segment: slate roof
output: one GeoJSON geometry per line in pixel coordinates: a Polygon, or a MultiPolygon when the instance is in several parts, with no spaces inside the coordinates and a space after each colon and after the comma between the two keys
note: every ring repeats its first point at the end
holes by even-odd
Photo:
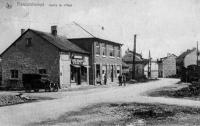
{"type": "MultiPolygon", "coordinates": [[[[129,53],[130,54],[125,54],[122,58],[123,61],[126,62],[132,62],[133,60],[133,54],[129,53]]],[[[136,56],[135,61],[142,61],[143,59],[137,55],[136,56]]]]}
{"type": "Polygon", "coordinates": [[[63,51],[70,51],[80,53],[84,53],[88,54],[89,53],[78,46],[68,40],[65,36],[61,36],[57,35],[55,36],[50,33],[48,33],[44,32],[31,29],[29,29],[38,35],[52,44],[58,48],[63,51]]]}
{"type": "Polygon", "coordinates": [[[183,61],[185,57],[186,56],[192,52],[196,50],[196,48],[194,48],[190,50],[190,49],[187,50],[181,54],[176,58],[176,61],[179,65],[179,63],[183,62],[183,61]]]}
{"type": "Polygon", "coordinates": [[[29,31],[31,31],[47,41],[62,51],[72,52],[85,54],[89,54],[89,52],[88,52],[71,42],[64,36],[57,35],[55,36],[50,33],[39,31],[33,29],[29,29],[27,30],[14,41],[9,47],[0,54],[0,57],[3,56],[4,53],[13,45],[25,34],[29,31]]]}
{"type": "Polygon", "coordinates": [[[80,24],[82,25],[75,23],[71,24],[68,24],[62,27],[58,27],[58,30],[59,34],[64,35],[69,39],[86,38],[96,38],[104,40],[106,40],[113,43],[122,45],[121,43],[117,42],[119,40],[114,40],[117,38],[113,36],[110,36],[112,31],[108,31],[108,29],[106,29],[102,26],[92,25],[86,25],[80,24]]]}

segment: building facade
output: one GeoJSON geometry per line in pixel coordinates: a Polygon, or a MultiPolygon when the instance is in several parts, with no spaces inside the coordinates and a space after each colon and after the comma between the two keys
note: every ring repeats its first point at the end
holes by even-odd
{"type": "Polygon", "coordinates": [[[23,88],[22,81],[22,76],[25,74],[44,74],[48,75],[49,79],[54,82],[59,82],[59,85],[61,88],[66,87],[70,87],[73,81],[75,80],[76,84],[80,84],[84,81],[89,83],[89,53],[74,44],[68,40],[64,37],[57,35],[57,29],[56,25],[51,27],[51,32],[49,33],[29,29],[26,31],[22,30],[21,36],[1,54],[2,62],[2,87],[23,88]]]}
{"type": "Polygon", "coordinates": [[[63,35],[67,36],[68,40],[72,42],[81,48],[89,52],[89,67],[90,65],[89,74],[89,83],[92,85],[99,83],[103,84],[104,80],[105,77],[107,81],[107,84],[111,82],[118,82],[118,75],[121,73],[122,69],[121,47],[123,45],[116,41],[118,40],[113,40],[113,37],[109,37],[110,32],[106,32],[108,30],[103,27],[87,25],[82,25],[75,23],[74,23],[59,28],[59,32],[63,35]]]}
{"type": "MultiPolygon", "coordinates": [[[[146,63],[146,60],[142,58],[142,55],[141,55],[137,53],[136,52],[136,55],[135,64],[136,62],[135,67],[135,78],[138,79],[143,78],[144,76],[144,67],[146,63]]],[[[125,52],[125,54],[122,59],[124,63],[126,63],[128,66],[128,72],[127,74],[129,79],[133,78],[132,77],[132,72],[133,68],[132,70],[133,64],[133,51],[130,51],[128,48],[125,52]]]]}
{"type": "Polygon", "coordinates": [[[122,66],[121,49],[121,44],[110,41],[97,38],[83,38],[77,39],[79,38],[75,38],[71,39],[68,39],[80,47],[87,51],[91,54],[89,58],[89,65],[91,68],[89,74],[90,72],[90,84],[92,84],[103,83],[105,77],[104,77],[105,75],[107,79],[107,83],[114,82],[118,82],[118,75],[121,74],[122,70],[122,66]]]}
{"type": "MultiPolygon", "coordinates": [[[[197,65],[197,49],[195,48],[191,49],[189,49],[182,53],[177,57],[176,62],[177,72],[178,76],[181,76],[182,72],[182,70],[186,68],[191,65],[197,65]]],[[[200,63],[200,57],[198,54],[198,66],[200,63]]]]}
{"type": "Polygon", "coordinates": [[[162,58],[159,60],[158,61],[158,72],[159,70],[158,74],[160,74],[157,76],[161,77],[165,77],[163,78],[170,77],[176,75],[176,55],[172,54],[168,54],[167,57],[162,58]]]}

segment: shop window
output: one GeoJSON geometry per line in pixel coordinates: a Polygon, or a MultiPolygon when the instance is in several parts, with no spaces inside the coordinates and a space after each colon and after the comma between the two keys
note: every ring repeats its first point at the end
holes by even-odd
{"type": "Polygon", "coordinates": [[[26,47],[30,47],[32,45],[31,41],[32,43],[32,38],[26,38],[26,47]]]}
{"type": "Polygon", "coordinates": [[[111,46],[110,49],[109,55],[112,57],[114,57],[114,46],[111,46]]]}
{"type": "Polygon", "coordinates": [[[102,45],[102,55],[105,56],[106,56],[106,44],[104,42],[102,45]]]}
{"type": "Polygon", "coordinates": [[[98,42],[96,42],[96,55],[100,55],[100,43],[98,42]]]}
{"type": "Polygon", "coordinates": [[[18,78],[18,70],[11,70],[11,78],[18,78]]]}
{"type": "Polygon", "coordinates": [[[45,69],[39,69],[39,74],[47,74],[47,70],[45,69]]]}

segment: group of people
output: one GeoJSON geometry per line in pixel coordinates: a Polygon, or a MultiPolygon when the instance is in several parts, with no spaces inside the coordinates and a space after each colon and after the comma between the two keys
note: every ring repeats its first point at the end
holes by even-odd
{"type": "Polygon", "coordinates": [[[107,83],[107,77],[105,73],[101,79],[100,74],[97,78],[97,83],[101,84],[100,85],[104,84],[105,86],[107,83]]]}
{"type": "Polygon", "coordinates": [[[119,86],[125,85],[123,86],[126,86],[126,78],[125,74],[121,74],[118,76],[119,86]]]}
{"type": "MultiPolygon", "coordinates": [[[[126,75],[125,74],[121,74],[118,76],[119,86],[125,85],[123,86],[126,86],[126,75]]],[[[106,74],[104,74],[102,79],[101,80],[100,75],[97,79],[97,83],[101,84],[100,85],[104,84],[105,86],[107,83],[107,78],[106,74]]]]}

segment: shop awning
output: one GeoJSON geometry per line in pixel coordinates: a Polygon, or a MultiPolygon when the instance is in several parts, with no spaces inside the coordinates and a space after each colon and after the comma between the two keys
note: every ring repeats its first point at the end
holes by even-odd
{"type": "Polygon", "coordinates": [[[82,66],[78,65],[73,65],[75,64],[71,65],[72,66],[76,68],[80,68],[82,66]]]}

